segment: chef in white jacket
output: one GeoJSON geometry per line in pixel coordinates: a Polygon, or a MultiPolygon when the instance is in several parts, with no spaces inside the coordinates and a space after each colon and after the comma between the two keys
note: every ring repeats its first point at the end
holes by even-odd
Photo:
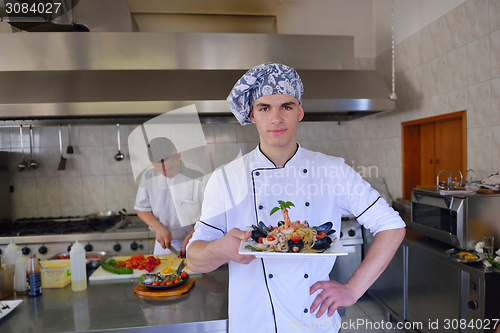
{"type": "Polygon", "coordinates": [[[203,171],[196,166],[188,166],[181,160],[181,156],[172,141],[163,137],[153,139],[149,144],[148,155],[152,166],[145,170],[142,175],[136,198],[135,209],[138,215],[155,233],[156,240],[153,254],[170,254],[169,246],[174,246],[181,254],[185,254],[185,248],[193,232],[193,224],[199,220],[203,198],[203,193],[206,183],[203,171]]]}
{"type": "Polygon", "coordinates": [[[267,63],[251,69],[236,83],[228,98],[230,108],[242,125],[255,123],[260,136],[260,143],[253,151],[215,171],[207,184],[200,220],[188,245],[188,265],[192,271],[209,272],[228,261],[229,267],[229,332],[336,332],[342,326],[336,308],[354,304],[385,269],[402,241],[406,226],[399,216],[376,191],[340,158],[304,149],[296,141],[297,128],[304,115],[301,103],[303,88],[300,78],[294,69],[281,64],[267,63]],[[353,214],[361,224],[368,228],[375,236],[366,257],[348,282],[344,285],[328,279],[336,257],[312,259],[255,258],[251,255],[245,256],[238,253],[240,241],[251,236],[244,228],[261,221],[268,225],[276,226],[281,217],[276,214],[270,216],[270,210],[278,204],[278,200],[291,201],[296,205],[289,210],[290,220],[307,220],[312,227],[332,221],[335,229],[339,231],[342,214],[353,214]]]}

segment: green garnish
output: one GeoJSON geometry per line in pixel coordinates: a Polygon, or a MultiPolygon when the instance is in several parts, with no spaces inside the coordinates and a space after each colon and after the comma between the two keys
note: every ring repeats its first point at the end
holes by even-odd
{"type": "Polygon", "coordinates": [[[295,207],[293,203],[289,201],[285,202],[281,200],[278,200],[279,206],[275,207],[271,210],[270,215],[274,214],[275,212],[279,210],[286,211],[286,209],[288,209],[293,206],[294,207],[295,207]]]}
{"type": "Polygon", "coordinates": [[[246,245],[248,246],[245,246],[245,249],[249,250],[253,252],[262,252],[262,251],[250,245],[246,245]]]}
{"type": "Polygon", "coordinates": [[[490,254],[487,254],[486,260],[494,267],[500,267],[500,263],[494,260],[495,259],[491,257],[490,254]]]}

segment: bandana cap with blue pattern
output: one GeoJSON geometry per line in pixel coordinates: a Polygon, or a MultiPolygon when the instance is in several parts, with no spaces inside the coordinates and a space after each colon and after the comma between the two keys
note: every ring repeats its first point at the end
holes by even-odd
{"type": "Polygon", "coordinates": [[[236,83],[228,96],[227,101],[231,110],[241,125],[251,124],[250,115],[254,101],[265,95],[286,94],[295,97],[301,103],[301,96],[304,90],[302,82],[297,72],[291,67],[281,64],[268,62],[257,66],[247,71],[236,83]]]}

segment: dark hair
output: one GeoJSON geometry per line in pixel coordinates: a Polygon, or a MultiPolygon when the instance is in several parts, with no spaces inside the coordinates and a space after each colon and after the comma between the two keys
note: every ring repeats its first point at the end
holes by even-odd
{"type": "Polygon", "coordinates": [[[175,146],[172,141],[164,137],[153,138],[149,144],[148,153],[149,160],[152,162],[159,163],[163,160],[165,160],[177,154],[177,150],[175,146]]]}

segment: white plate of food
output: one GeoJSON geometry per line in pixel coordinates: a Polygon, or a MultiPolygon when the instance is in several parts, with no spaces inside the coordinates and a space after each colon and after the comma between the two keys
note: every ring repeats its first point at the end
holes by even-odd
{"type": "Polygon", "coordinates": [[[6,316],[16,308],[19,304],[23,302],[23,300],[17,300],[7,301],[1,300],[3,301],[0,301],[3,305],[4,306],[0,306],[0,319],[1,319],[6,316]],[[5,307],[7,308],[2,308],[5,307]]]}
{"type": "Polygon", "coordinates": [[[331,244],[329,248],[323,252],[275,252],[263,251],[259,252],[251,250],[245,247],[249,245],[255,248],[256,242],[252,241],[254,240],[241,241],[239,250],[239,254],[246,255],[253,255],[258,258],[313,258],[335,256],[341,256],[348,255],[347,250],[343,246],[338,239],[334,239],[331,244]]]}
{"type": "Polygon", "coordinates": [[[290,231],[286,233],[286,229],[283,225],[276,227],[266,226],[261,222],[246,229],[253,233],[250,239],[241,241],[239,250],[239,254],[246,255],[253,255],[259,258],[314,258],[332,256],[339,256],[348,255],[347,251],[335,235],[335,230],[332,229],[333,225],[331,221],[316,227],[311,227],[305,222],[296,221],[290,224],[290,231]]]}

